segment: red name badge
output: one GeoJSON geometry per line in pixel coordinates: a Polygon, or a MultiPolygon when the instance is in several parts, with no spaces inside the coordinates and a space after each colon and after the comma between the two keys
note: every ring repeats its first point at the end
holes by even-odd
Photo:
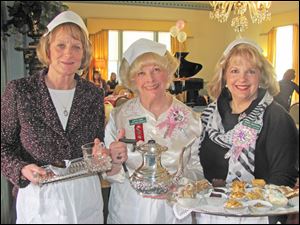
{"type": "Polygon", "coordinates": [[[140,141],[144,141],[144,137],[143,124],[135,124],[134,127],[135,134],[135,138],[137,142],[140,141]]]}

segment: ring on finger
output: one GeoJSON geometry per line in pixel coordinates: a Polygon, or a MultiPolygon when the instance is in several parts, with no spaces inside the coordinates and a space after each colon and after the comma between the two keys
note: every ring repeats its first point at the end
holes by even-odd
{"type": "Polygon", "coordinates": [[[121,153],[118,153],[118,156],[116,157],[118,160],[122,159],[121,153]]]}
{"type": "Polygon", "coordinates": [[[33,172],[33,178],[36,179],[38,178],[38,173],[37,172],[33,172]]]}

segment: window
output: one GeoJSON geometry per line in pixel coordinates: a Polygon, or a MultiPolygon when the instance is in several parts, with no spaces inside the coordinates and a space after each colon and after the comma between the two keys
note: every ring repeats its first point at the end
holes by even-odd
{"type": "MultiPolygon", "coordinates": [[[[119,45],[118,38],[119,34],[118,31],[109,31],[109,35],[108,42],[109,42],[108,47],[109,51],[108,56],[108,79],[110,79],[110,75],[113,71],[114,72],[117,74],[118,74],[119,62],[119,45]]],[[[117,79],[119,80],[118,76],[117,79]]]]}
{"type": "Polygon", "coordinates": [[[171,43],[170,36],[169,32],[163,32],[141,31],[118,31],[110,30],[109,32],[108,61],[108,80],[110,77],[111,72],[116,72],[117,74],[117,79],[120,80],[119,77],[119,68],[123,55],[123,54],[130,45],[135,41],[141,38],[145,38],[151,40],[153,40],[166,45],[168,50],[170,51],[171,47],[171,43]]]}
{"type": "Polygon", "coordinates": [[[154,40],[154,32],[132,31],[123,31],[123,38],[122,43],[123,41],[123,46],[122,53],[124,53],[131,44],[137,40],[141,38],[149,39],[150,40],[154,40]]]}
{"type": "Polygon", "coordinates": [[[171,52],[171,48],[170,33],[168,32],[159,32],[158,35],[158,42],[161,43],[165,44],[167,46],[167,50],[170,52],[171,52]]]}
{"type": "Polygon", "coordinates": [[[291,26],[278,27],[277,29],[276,36],[276,56],[275,69],[277,76],[277,80],[281,80],[285,71],[290,68],[292,68],[293,62],[293,57],[292,59],[293,51],[293,26],[289,25],[291,26]]]}

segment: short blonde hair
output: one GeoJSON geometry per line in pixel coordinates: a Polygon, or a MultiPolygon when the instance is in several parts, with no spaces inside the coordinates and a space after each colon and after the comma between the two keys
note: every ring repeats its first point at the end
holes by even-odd
{"type": "Polygon", "coordinates": [[[50,62],[49,53],[50,44],[54,35],[58,32],[62,30],[65,30],[72,35],[73,38],[81,41],[83,48],[84,51],[80,69],[84,69],[88,67],[90,63],[91,59],[91,50],[92,52],[91,44],[85,32],[77,25],[73,23],[63,23],[57,27],[47,35],[41,37],[38,45],[36,50],[38,58],[41,63],[47,67],[49,67],[50,62]]]}
{"type": "Polygon", "coordinates": [[[162,56],[152,52],[148,52],[141,55],[137,57],[131,65],[129,65],[129,64],[125,58],[123,58],[120,68],[119,75],[120,73],[120,78],[122,82],[122,84],[136,93],[137,89],[134,82],[133,81],[138,71],[143,67],[150,64],[154,64],[159,66],[167,71],[169,77],[168,78],[168,84],[172,84],[171,83],[175,77],[174,76],[175,73],[179,65],[179,60],[174,57],[168,51],[162,56]]]}
{"type": "Polygon", "coordinates": [[[279,92],[279,86],[273,66],[269,62],[256,48],[250,45],[245,43],[241,43],[233,47],[227,55],[223,55],[218,62],[216,67],[216,71],[208,85],[208,93],[212,99],[217,99],[221,93],[226,84],[225,82],[224,75],[233,57],[237,56],[241,56],[245,57],[254,65],[260,70],[261,74],[261,78],[259,82],[259,86],[264,89],[267,89],[269,93],[273,96],[277,95],[279,92]]]}

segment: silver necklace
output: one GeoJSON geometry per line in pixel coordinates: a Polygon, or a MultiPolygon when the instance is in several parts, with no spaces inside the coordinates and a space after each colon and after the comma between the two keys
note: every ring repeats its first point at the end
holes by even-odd
{"type": "Polygon", "coordinates": [[[67,117],[69,113],[67,109],[65,107],[63,113],[65,117],[67,117]]]}
{"type": "Polygon", "coordinates": [[[70,98],[72,94],[73,93],[69,94],[67,102],[67,105],[65,106],[57,95],[56,96],[55,90],[51,92],[55,95],[57,101],[60,103],[64,110],[63,109],[63,114],[66,118],[67,116],[68,118],[69,112],[67,109],[68,103],[69,105],[70,98]]]}

